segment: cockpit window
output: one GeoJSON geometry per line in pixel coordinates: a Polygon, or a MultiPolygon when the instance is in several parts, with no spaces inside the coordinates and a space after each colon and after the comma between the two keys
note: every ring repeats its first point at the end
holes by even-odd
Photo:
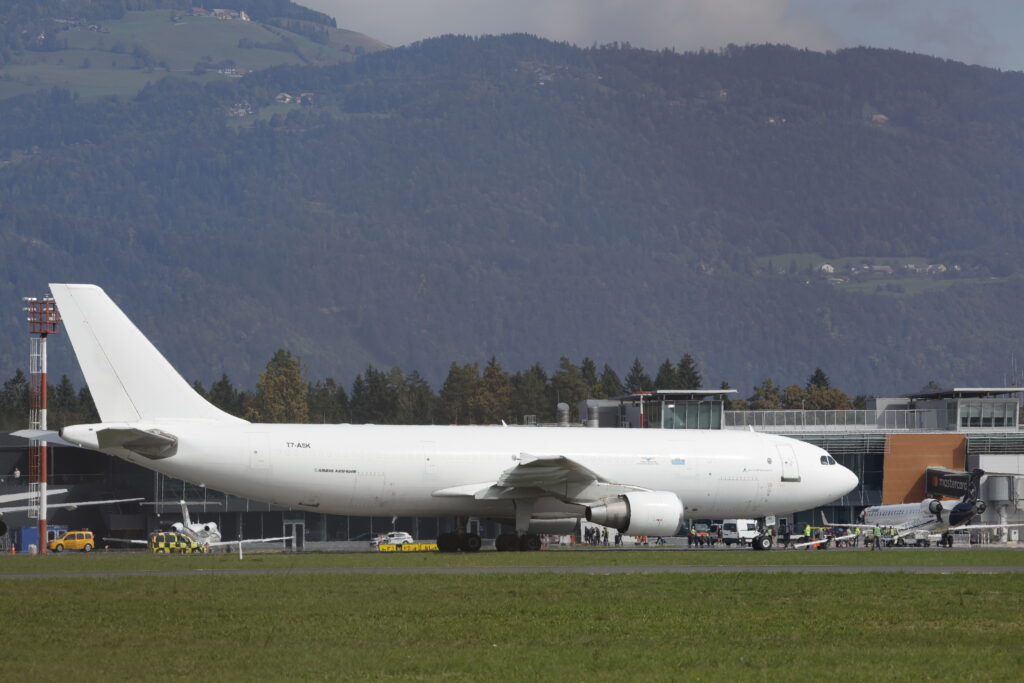
{"type": "Polygon", "coordinates": [[[822,455],[820,458],[820,463],[823,465],[834,465],[839,464],[831,456],[827,455],[822,455]]]}
{"type": "Polygon", "coordinates": [[[823,454],[820,458],[820,463],[823,465],[828,465],[828,456],[824,455],[823,454]]]}

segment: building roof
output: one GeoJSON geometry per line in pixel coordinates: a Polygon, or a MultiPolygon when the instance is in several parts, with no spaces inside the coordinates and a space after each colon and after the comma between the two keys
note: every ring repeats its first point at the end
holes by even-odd
{"type": "Polygon", "coordinates": [[[683,389],[678,390],[657,390],[636,392],[612,398],[611,400],[624,401],[633,400],[638,401],[642,399],[665,401],[670,400],[699,400],[707,398],[722,397],[738,393],[735,389],[683,389]]]}
{"type": "Polygon", "coordinates": [[[906,395],[910,399],[947,399],[970,398],[982,398],[1024,393],[1024,387],[957,387],[933,392],[928,392],[906,395]]]}

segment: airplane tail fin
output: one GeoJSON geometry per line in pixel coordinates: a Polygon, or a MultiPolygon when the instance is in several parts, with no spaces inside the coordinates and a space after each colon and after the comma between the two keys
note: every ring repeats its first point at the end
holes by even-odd
{"type": "Polygon", "coordinates": [[[194,419],[245,422],[220,410],[201,397],[176,371],[100,287],[92,285],[70,284],[51,284],[50,288],[100,416],[103,422],[131,422],[160,419],[194,419]]]}
{"type": "Polygon", "coordinates": [[[182,511],[184,527],[187,529],[191,529],[191,523],[187,505],[184,499],[180,501],[182,511]]]}

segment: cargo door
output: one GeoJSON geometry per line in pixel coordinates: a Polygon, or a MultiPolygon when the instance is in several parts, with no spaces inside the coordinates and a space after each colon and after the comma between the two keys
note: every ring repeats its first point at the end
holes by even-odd
{"type": "Polygon", "coordinates": [[[792,446],[786,445],[780,445],[776,447],[781,464],[782,471],[781,478],[782,481],[795,482],[800,481],[800,476],[796,454],[792,446]]]}

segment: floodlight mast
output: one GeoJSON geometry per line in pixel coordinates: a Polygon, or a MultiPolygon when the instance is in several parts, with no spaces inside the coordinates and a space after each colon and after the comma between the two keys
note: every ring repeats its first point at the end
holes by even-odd
{"type": "MultiPolygon", "coordinates": [[[[57,333],[60,319],[56,304],[49,293],[40,299],[29,297],[24,298],[30,335],[29,429],[46,431],[47,427],[47,355],[46,340],[48,335],[57,333]]],[[[29,448],[29,472],[31,500],[36,507],[28,516],[38,516],[39,544],[39,554],[46,554],[48,545],[47,532],[47,495],[48,473],[47,469],[48,451],[45,441],[31,440],[29,448]]]]}

